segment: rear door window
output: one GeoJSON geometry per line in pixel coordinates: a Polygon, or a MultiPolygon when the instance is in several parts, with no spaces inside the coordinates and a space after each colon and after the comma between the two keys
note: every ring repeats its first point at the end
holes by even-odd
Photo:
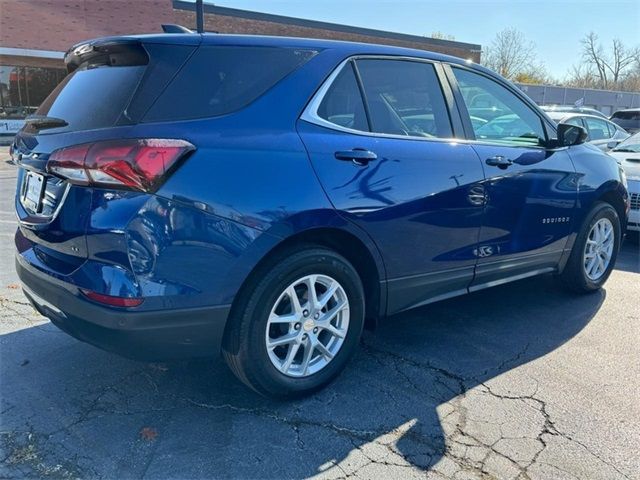
{"type": "Polygon", "coordinates": [[[377,133],[430,138],[449,138],[453,136],[451,124],[441,87],[433,65],[426,62],[403,60],[377,59],[357,59],[356,64],[361,77],[365,97],[369,112],[372,131],[377,133]]]}
{"type": "Polygon", "coordinates": [[[589,140],[601,140],[605,139],[610,138],[609,130],[606,122],[602,120],[596,118],[584,117],[588,129],[589,135],[589,140]]]}
{"type": "Polygon", "coordinates": [[[218,116],[233,112],[244,107],[255,100],[287,75],[310,59],[316,52],[312,50],[274,47],[226,46],[204,46],[199,48],[145,115],[143,121],[147,122],[190,119],[218,116]]]}

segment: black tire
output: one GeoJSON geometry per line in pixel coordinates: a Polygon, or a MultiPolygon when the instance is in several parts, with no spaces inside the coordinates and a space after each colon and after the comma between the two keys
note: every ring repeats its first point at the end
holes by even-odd
{"type": "Polygon", "coordinates": [[[280,252],[264,265],[249,279],[237,298],[228,322],[222,349],[224,358],[232,371],[243,383],[262,395],[280,398],[293,398],[307,395],[321,389],[337,377],[357,348],[364,324],[364,295],[362,283],[356,270],[344,257],[326,248],[310,245],[303,245],[280,252]],[[346,294],[349,304],[349,320],[348,329],[341,346],[334,357],[319,372],[303,377],[293,377],[286,375],[276,368],[269,357],[265,340],[268,317],[279,297],[290,284],[300,278],[315,274],[327,275],[338,281],[346,294]]]}
{"type": "Polygon", "coordinates": [[[596,291],[602,287],[610,275],[614,267],[621,242],[621,231],[620,220],[616,210],[610,204],[603,202],[597,202],[587,215],[574,243],[569,259],[565,268],[561,275],[561,279],[567,287],[573,291],[580,293],[588,293],[596,291]],[[598,279],[590,279],[585,270],[584,261],[584,256],[586,244],[589,234],[596,223],[603,218],[609,219],[613,225],[614,243],[610,261],[604,273],[598,279]]]}

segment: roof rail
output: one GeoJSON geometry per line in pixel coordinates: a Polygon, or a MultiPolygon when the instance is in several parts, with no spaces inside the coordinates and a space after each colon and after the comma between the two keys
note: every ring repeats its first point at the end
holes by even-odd
{"type": "Polygon", "coordinates": [[[164,33],[177,33],[181,34],[188,33],[194,33],[193,31],[183,26],[175,24],[162,24],[162,29],[164,33]]]}

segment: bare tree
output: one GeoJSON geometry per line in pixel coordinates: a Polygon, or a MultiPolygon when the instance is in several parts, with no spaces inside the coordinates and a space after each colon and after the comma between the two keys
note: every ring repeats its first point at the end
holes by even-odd
{"type": "Polygon", "coordinates": [[[568,77],[564,84],[565,86],[579,88],[589,88],[593,89],[598,87],[599,78],[593,67],[589,65],[585,65],[584,63],[573,64],[568,73],[568,77]]]}
{"type": "Polygon", "coordinates": [[[617,89],[632,66],[640,61],[640,47],[627,48],[618,38],[612,41],[611,51],[606,53],[595,32],[591,32],[582,40],[583,58],[586,64],[594,70],[598,79],[597,87],[607,89],[611,88],[617,89]]]}
{"type": "Polygon", "coordinates": [[[622,82],[622,90],[636,92],[640,92],[640,55],[638,55],[634,61],[634,64],[630,72],[628,72],[622,82]]]}
{"type": "Polygon", "coordinates": [[[535,44],[527,40],[522,32],[512,28],[507,28],[497,34],[491,44],[483,53],[483,64],[507,78],[514,79],[517,75],[539,70],[540,66],[536,64],[535,44]]]}
{"type": "Polygon", "coordinates": [[[455,40],[455,36],[453,35],[447,34],[440,31],[435,31],[430,34],[432,35],[425,35],[431,38],[438,39],[454,41],[455,40]]]}

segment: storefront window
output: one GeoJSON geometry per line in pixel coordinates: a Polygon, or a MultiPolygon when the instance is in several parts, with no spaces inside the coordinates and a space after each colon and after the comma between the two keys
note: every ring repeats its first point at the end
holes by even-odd
{"type": "Polygon", "coordinates": [[[0,65],[0,119],[21,119],[35,112],[38,107],[55,87],[66,75],[66,70],[61,68],[29,67],[0,65]]]}

